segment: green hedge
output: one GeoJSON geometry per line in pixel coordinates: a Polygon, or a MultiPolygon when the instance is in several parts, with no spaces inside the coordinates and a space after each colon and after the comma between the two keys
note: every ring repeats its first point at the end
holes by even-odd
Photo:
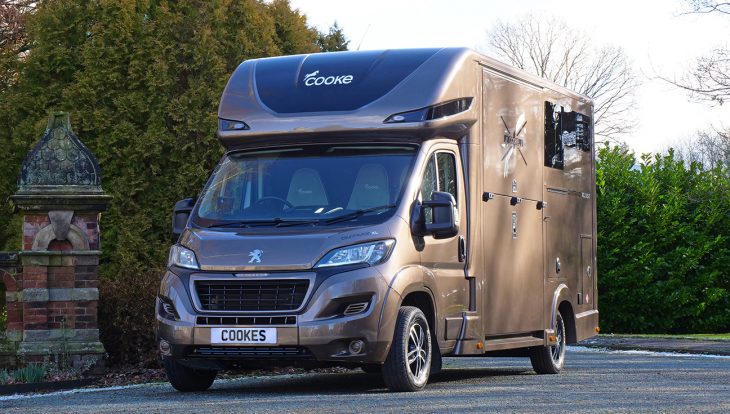
{"type": "Polygon", "coordinates": [[[730,332],[730,176],[727,168],[719,165],[711,169],[704,169],[698,164],[686,165],[670,151],[667,155],[644,156],[638,161],[633,154],[616,147],[604,147],[599,151],[597,173],[598,211],[598,259],[599,307],[603,332],[653,333],[730,332]]]}
{"type": "MultiPolygon", "coordinates": [[[[198,193],[223,150],[215,137],[218,100],[231,73],[245,59],[277,55],[346,49],[347,42],[338,27],[325,34],[307,26],[305,17],[292,9],[286,0],[267,2],[256,0],[217,1],[199,0],[43,0],[27,21],[31,50],[21,60],[0,49],[0,144],[3,156],[0,165],[0,201],[16,191],[16,179],[22,159],[41,136],[50,110],[69,110],[74,131],[100,160],[104,190],[113,197],[109,211],[102,215],[102,285],[100,307],[102,334],[114,358],[134,361],[139,353],[150,349],[151,336],[138,334],[139,325],[148,331],[154,293],[135,295],[134,290],[108,287],[131,285],[139,287],[153,285],[136,279],[159,277],[162,273],[170,243],[170,212],[175,201],[198,193]],[[126,309],[108,308],[123,305],[126,309]]],[[[17,250],[20,245],[21,223],[6,208],[0,216],[0,250],[17,250]]]]}

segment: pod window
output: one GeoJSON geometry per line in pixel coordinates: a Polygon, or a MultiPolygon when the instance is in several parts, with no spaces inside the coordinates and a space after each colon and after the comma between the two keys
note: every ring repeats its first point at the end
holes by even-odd
{"type": "Polygon", "coordinates": [[[591,118],[575,111],[565,111],[565,108],[549,102],[545,102],[545,137],[544,141],[545,151],[544,166],[564,170],[565,160],[565,152],[566,148],[588,152],[592,150],[591,133],[590,129],[591,125],[591,118]]]}

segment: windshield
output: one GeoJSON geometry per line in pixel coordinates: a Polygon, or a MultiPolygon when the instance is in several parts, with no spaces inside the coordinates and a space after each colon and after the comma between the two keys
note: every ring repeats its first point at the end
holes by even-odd
{"type": "Polygon", "coordinates": [[[193,220],[198,226],[213,227],[289,226],[304,224],[327,225],[346,222],[372,223],[390,216],[401,198],[405,181],[409,175],[418,147],[403,145],[329,145],[311,145],[231,153],[226,156],[214,173],[201,199],[193,220]]]}

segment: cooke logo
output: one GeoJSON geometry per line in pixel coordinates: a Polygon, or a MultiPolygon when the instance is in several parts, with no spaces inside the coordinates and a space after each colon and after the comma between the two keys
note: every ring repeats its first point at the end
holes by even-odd
{"type": "Polygon", "coordinates": [[[324,85],[328,86],[333,85],[346,85],[351,83],[353,79],[353,75],[339,75],[323,76],[319,76],[319,70],[317,70],[304,76],[304,83],[306,87],[315,86],[320,86],[324,85]]]}

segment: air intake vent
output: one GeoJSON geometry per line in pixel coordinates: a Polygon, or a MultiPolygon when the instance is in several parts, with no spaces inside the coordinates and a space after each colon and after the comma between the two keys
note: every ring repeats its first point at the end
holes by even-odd
{"type": "Polygon", "coordinates": [[[249,316],[245,317],[209,316],[199,316],[197,319],[197,325],[216,325],[231,326],[242,325],[255,326],[278,325],[296,325],[296,316],[249,316]]]}
{"type": "Polygon", "coordinates": [[[344,315],[348,316],[353,315],[364,312],[368,308],[369,302],[361,302],[357,303],[349,304],[345,309],[343,313],[344,315]]]}
{"type": "Polygon", "coordinates": [[[313,359],[312,355],[307,349],[300,347],[196,347],[190,356],[197,357],[228,359],[243,359],[247,358],[258,359],[313,359]]]}
{"type": "Polygon", "coordinates": [[[309,280],[303,279],[285,279],[281,280],[196,280],[195,288],[203,311],[289,311],[298,309],[302,306],[309,284],[309,280]]]}

